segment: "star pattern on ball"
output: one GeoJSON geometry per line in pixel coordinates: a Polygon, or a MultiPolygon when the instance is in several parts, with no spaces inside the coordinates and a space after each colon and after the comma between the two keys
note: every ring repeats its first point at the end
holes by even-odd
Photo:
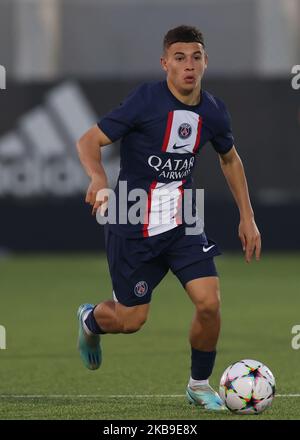
{"type": "Polygon", "coordinates": [[[258,377],[264,377],[261,372],[260,370],[260,366],[256,367],[252,367],[246,364],[245,365],[249,370],[245,377],[253,377],[255,381],[258,377]]]}
{"type": "Polygon", "coordinates": [[[233,381],[236,379],[230,379],[227,375],[224,385],[226,397],[228,393],[228,392],[232,392],[236,393],[236,391],[233,385],[233,381]]]}
{"type": "Polygon", "coordinates": [[[260,400],[264,400],[262,399],[255,399],[252,394],[250,398],[244,398],[245,402],[246,400],[246,405],[244,409],[253,408],[256,412],[256,408],[257,402],[258,404],[260,400]]]}

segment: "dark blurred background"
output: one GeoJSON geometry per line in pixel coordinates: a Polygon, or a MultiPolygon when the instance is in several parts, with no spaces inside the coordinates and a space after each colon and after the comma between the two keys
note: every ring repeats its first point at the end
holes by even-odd
{"type": "MultiPolygon", "coordinates": [[[[204,33],[209,60],[209,67],[203,82],[204,88],[225,101],[231,114],[235,143],[244,163],[257,222],[262,232],[264,250],[295,250],[300,248],[300,172],[300,90],[292,88],[292,67],[300,64],[300,2],[296,0],[188,0],[184,2],[165,0],[0,0],[0,64],[6,68],[6,90],[0,90],[0,254],[12,251],[71,251],[98,250],[103,248],[103,232],[83,200],[88,181],[78,161],[75,145],[76,140],[103,115],[118,104],[140,82],[165,78],[159,63],[163,37],[169,28],[182,24],[196,25],[204,33]]],[[[207,232],[225,249],[240,249],[237,233],[238,212],[220,169],[218,157],[208,143],[199,156],[194,176],[197,187],[205,189],[205,222],[207,232]]],[[[119,168],[118,145],[103,148],[103,156],[111,187],[115,184],[119,168]]]]}

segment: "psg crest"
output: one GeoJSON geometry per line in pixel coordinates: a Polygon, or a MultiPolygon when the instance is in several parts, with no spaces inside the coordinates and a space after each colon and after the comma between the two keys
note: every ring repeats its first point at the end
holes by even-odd
{"type": "Polygon", "coordinates": [[[186,139],[191,135],[192,129],[191,125],[187,123],[183,123],[179,126],[178,130],[178,134],[181,139],[186,139]]]}
{"type": "Polygon", "coordinates": [[[135,295],[139,297],[143,297],[147,292],[148,290],[148,285],[147,285],[146,281],[139,281],[135,286],[134,291],[135,295]]]}

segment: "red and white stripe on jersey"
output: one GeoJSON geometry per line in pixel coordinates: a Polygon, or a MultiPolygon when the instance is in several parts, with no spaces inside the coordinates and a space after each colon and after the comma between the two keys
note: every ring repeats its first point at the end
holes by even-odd
{"type": "Polygon", "coordinates": [[[202,117],[198,114],[194,112],[186,110],[176,110],[168,113],[167,125],[165,133],[163,142],[162,151],[170,153],[177,153],[181,154],[192,153],[196,153],[199,147],[201,134],[202,124],[202,117]],[[186,137],[179,137],[179,128],[184,124],[188,124],[191,128],[190,134],[186,137]]]}
{"type": "Polygon", "coordinates": [[[183,185],[185,181],[182,181],[174,181],[167,183],[160,183],[156,181],[153,181],[150,187],[148,194],[147,206],[143,228],[143,237],[153,236],[170,230],[182,223],[181,214],[183,191],[183,185]]]}

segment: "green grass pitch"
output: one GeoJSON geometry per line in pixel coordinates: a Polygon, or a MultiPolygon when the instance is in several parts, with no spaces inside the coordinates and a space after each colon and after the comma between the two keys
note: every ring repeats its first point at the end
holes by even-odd
{"type": "Polygon", "coordinates": [[[264,255],[260,262],[245,263],[241,255],[227,255],[217,258],[222,290],[222,331],[218,347],[218,354],[211,384],[217,388],[221,373],[231,363],[242,358],[252,358],[264,362],[274,373],[277,383],[277,395],[271,409],[258,416],[238,416],[231,413],[213,414],[187,404],[184,395],[190,369],[190,352],[187,335],[194,308],[177,279],[170,272],[154,292],[149,319],[141,331],[131,335],[106,335],[102,338],[104,359],[100,370],[92,372],[84,369],[76,350],[77,328],[76,313],[78,305],[84,302],[98,302],[111,297],[111,287],[105,255],[26,255],[0,259],[0,325],[5,326],[7,334],[7,349],[0,351],[0,419],[232,419],[300,419],[300,350],[291,349],[292,327],[300,322],[300,305],[299,284],[300,254],[264,255]]]}

